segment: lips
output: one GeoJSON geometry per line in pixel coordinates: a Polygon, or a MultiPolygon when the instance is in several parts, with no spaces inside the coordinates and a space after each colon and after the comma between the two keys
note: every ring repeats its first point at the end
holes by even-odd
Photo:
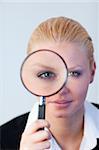
{"type": "Polygon", "coordinates": [[[50,102],[51,103],[56,107],[60,108],[69,107],[73,101],[71,100],[57,100],[50,102]]]}
{"type": "Polygon", "coordinates": [[[64,104],[67,103],[72,102],[68,100],[69,101],[64,100],[60,100],[62,101],[54,101],[54,103],[64,104]]]}

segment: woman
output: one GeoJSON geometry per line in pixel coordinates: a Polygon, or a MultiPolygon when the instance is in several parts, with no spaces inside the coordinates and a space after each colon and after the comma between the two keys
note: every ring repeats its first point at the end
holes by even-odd
{"type": "MultiPolygon", "coordinates": [[[[47,149],[56,150],[97,150],[99,149],[99,118],[94,118],[99,115],[99,110],[94,106],[86,101],[86,97],[89,86],[93,81],[95,73],[96,66],[94,58],[94,50],[93,46],[92,41],[86,30],[77,22],[69,18],[63,17],[57,17],[55,18],[51,18],[45,21],[38,26],[34,31],[31,36],[28,46],[28,54],[40,49],[47,49],[52,50],[62,56],[66,63],[68,68],[69,72],[68,80],[65,86],[56,94],[50,97],[46,98],[46,116],[45,120],[31,119],[36,115],[34,111],[37,108],[35,104],[33,108],[29,115],[29,118],[26,125],[25,129],[22,134],[20,142],[18,143],[20,146],[20,150],[43,150],[47,149]],[[47,128],[44,130],[38,130],[43,127],[47,128]]],[[[46,78],[50,75],[43,74],[43,78],[46,78]]]]}

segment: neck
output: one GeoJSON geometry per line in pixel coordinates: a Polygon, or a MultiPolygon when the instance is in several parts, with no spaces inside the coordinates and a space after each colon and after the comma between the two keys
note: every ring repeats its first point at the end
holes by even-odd
{"type": "Polygon", "coordinates": [[[62,118],[55,118],[54,115],[47,115],[51,113],[46,114],[46,118],[49,122],[51,125],[50,130],[52,134],[55,138],[57,142],[61,145],[64,145],[61,143],[71,143],[72,140],[72,143],[76,141],[76,139],[80,140],[80,142],[79,142],[80,144],[83,134],[83,121],[84,109],[82,110],[81,111],[76,113],[71,116],[62,118]]]}

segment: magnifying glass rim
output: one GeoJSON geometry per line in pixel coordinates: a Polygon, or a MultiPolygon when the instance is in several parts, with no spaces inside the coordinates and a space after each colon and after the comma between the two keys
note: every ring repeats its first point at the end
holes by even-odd
{"type": "Polygon", "coordinates": [[[40,96],[49,97],[58,93],[65,85],[67,81],[68,75],[68,69],[66,63],[61,55],[60,55],[56,52],[52,51],[54,50],[44,49],[41,49],[37,50],[29,54],[24,60],[21,66],[20,72],[20,76],[22,83],[27,91],[28,91],[32,94],[36,96],[42,97],[40,96]],[[28,58],[35,53],[39,52],[43,52],[41,51],[46,51],[51,52],[55,54],[62,60],[67,71],[67,77],[61,87],[55,92],[51,94],[47,95],[41,95],[33,93],[32,91],[28,89],[23,80],[22,75],[22,70],[25,63],[28,58]]]}

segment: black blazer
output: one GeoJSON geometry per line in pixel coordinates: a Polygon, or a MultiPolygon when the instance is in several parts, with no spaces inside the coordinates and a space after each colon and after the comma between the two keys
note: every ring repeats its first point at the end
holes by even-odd
{"type": "MultiPolygon", "coordinates": [[[[6,123],[0,127],[0,150],[19,150],[20,143],[21,137],[21,136],[25,128],[25,127],[29,113],[29,112],[27,113],[17,117],[6,123]]],[[[97,146],[92,150],[99,150],[99,139],[97,139],[97,146]]],[[[99,109],[99,105],[95,104],[97,105],[93,104],[99,109]]]]}

